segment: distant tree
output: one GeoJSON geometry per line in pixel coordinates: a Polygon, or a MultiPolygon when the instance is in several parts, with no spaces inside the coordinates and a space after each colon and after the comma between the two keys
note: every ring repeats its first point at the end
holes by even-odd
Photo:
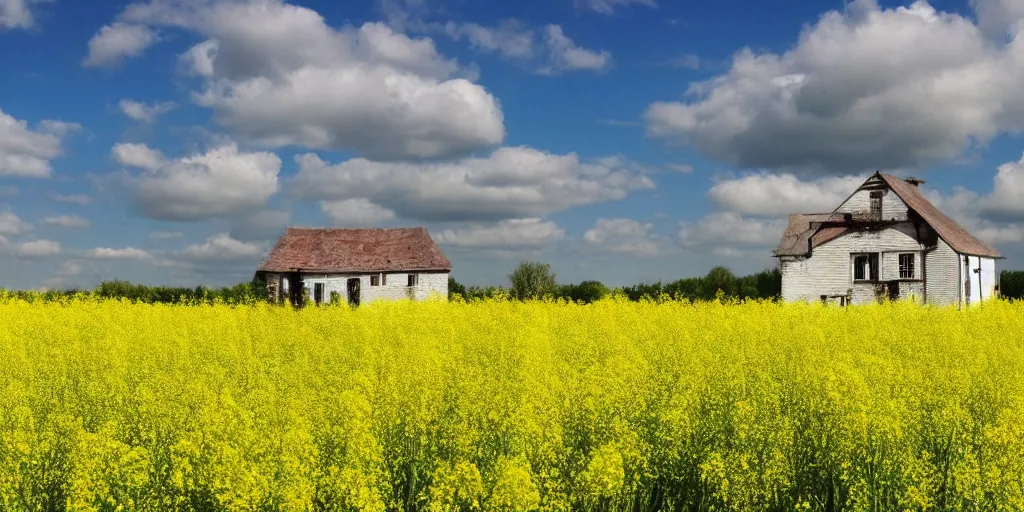
{"type": "Polygon", "coordinates": [[[723,266],[716,266],[710,270],[704,279],[704,293],[702,298],[709,300],[714,298],[720,289],[727,296],[732,297],[737,296],[738,291],[737,281],[736,277],[731,270],[723,266]]]}
{"type": "Polygon", "coordinates": [[[1006,299],[1017,300],[1024,299],[1024,271],[1019,271],[1003,270],[999,276],[999,295],[1006,299]]]}
{"type": "Polygon", "coordinates": [[[523,261],[509,277],[511,284],[510,293],[512,297],[520,300],[537,299],[550,295],[554,295],[557,290],[555,275],[551,272],[550,265],[541,262],[523,261]]]}
{"type": "Polygon", "coordinates": [[[584,281],[578,284],[559,286],[558,298],[564,298],[575,302],[590,303],[595,302],[609,295],[610,291],[605,285],[598,281],[584,281]]]}
{"type": "Polygon", "coordinates": [[[449,274],[448,281],[448,290],[449,298],[451,298],[454,294],[458,294],[464,298],[468,298],[466,292],[465,286],[459,283],[449,274]]]}

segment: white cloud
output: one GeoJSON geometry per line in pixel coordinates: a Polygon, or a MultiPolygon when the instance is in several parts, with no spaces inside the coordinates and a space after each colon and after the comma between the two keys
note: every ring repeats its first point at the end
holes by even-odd
{"type": "Polygon", "coordinates": [[[442,31],[455,41],[466,39],[473,48],[484,51],[497,52],[505,57],[516,59],[526,59],[534,56],[534,33],[515,20],[508,20],[495,27],[487,27],[474,23],[464,23],[448,22],[444,24],[424,24],[421,28],[427,31],[442,31]]]}
{"type": "Polygon", "coordinates": [[[500,144],[506,135],[498,101],[479,85],[459,76],[462,71],[456,62],[440,56],[430,38],[412,39],[377,22],[334,29],[314,10],[271,0],[256,2],[213,0],[201,2],[154,1],[129,5],[119,17],[121,23],[180,28],[196,32],[207,38],[183,55],[183,65],[204,80],[205,88],[193,96],[196,103],[213,109],[216,121],[239,135],[274,147],[296,145],[309,148],[352,151],[376,159],[426,158],[453,156],[500,144]]]}
{"type": "Polygon", "coordinates": [[[35,178],[48,178],[52,171],[50,161],[62,155],[62,136],[72,130],[74,124],[57,121],[43,121],[38,131],[31,130],[25,121],[20,121],[0,110],[0,177],[5,176],[35,178]]]}
{"type": "Polygon", "coordinates": [[[647,223],[641,223],[634,220],[622,218],[598,218],[594,227],[586,231],[583,238],[590,245],[613,253],[626,254],[642,258],[656,257],[661,254],[663,241],[662,237],[652,234],[653,224],[647,223]]]}
{"type": "Polygon", "coordinates": [[[86,256],[94,259],[117,260],[129,260],[142,261],[151,259],[152,255],[144,250],[128,246],[124,248],[117,249],[113,248],[95,248],[87,252],[86,256]]]}
{"type": "Polygon", "coordinates": [[[881,9],[871,0],[853,0],[844,12],[829,11],[814,25],[802,31],[796,46],[783,54],[757,53],[747,48],[735,54],[730,71],[707,81],[691,84],[686,101],[658,102],[649,106],[645,115],[649,135],[675,143],[692,145],[707,156],[747,168],[795,169],[802,168],[837,174],[918,166],[957,158],[971,145],[986,143],[1000,132],[1024,130],[1024,90],[1019,85],[1024,77],[1024,37],[1017,35],[1008,43],[988,41],[971,19],[957,14],[938,12],[921,0],[907,7],[881,9]]]}
{"type": "Polygon", "coordinates": [[[156,170],[167,163],[163,154],[158,150],[153,149],[144,144],[136,143],[118,143],[111,149],[111,154],[115,161],[122,165],[152,171],[156,170]]]}
{"type": "Polygon", "coordinates": [[[152,123],[161,115],[171,111],[177,106],[172,102],[156,102],[151,105],[144,104],[133,100],[124,99],[119,102],[120,109],[124,115],[133,120],[144,123],[152,123]]]}
{"type": "Polygon", "coordinates": [[[602,72],[610,68],[612,64],[612,57],[610,52],[604,50],[600,51],[589,50],[578,46],[568,37],[564,33],[561,27],[557,25],[548,25],[545,29],[545,41],[549,54],[549,62],[538,71],[543,74],[555,74],[566,71],[586,70],[602,72]]]}
{"type": "Polygon", "coordinates": [[[320,205],[322,210],[334,224],[343,225],[369,226],[376,225],[395,218],[395,211],[379,206],[364,198],[357,198],[338,201],[322,201],[320,205]]]}
{"type": "Polygon", "coordinates": [[[577,9],[589,10],[606,15],[610,15],[614,13],[617,8],[624,8],[633,5],[640,5],[650,7],[657,7],[655,0],[573,0],[577,9]]]}
{"type": "Polygon", "coordinates": [[[993,192],[981,200],[981,209],[983,213],[1000,218],[1011,218],[1024,221],[1024,155],[1019,161],[1004,163],[998,167],[997,173],[993,179],[993,192]]]}
{"type": "Polygon", "coordinates": [[[444,230],[432,236],[438,244],[460,247],[498,249],[535,249],[563,239],[565,234],[564,230],[551,221],[545,221],[539,218],[525,218],[504,220],[492,225],[478,225],[467,228],[444,230]]]}
{"type": "Polygon", "coordinates": [[[31,3],[39,3],[43,0],[0,0],[0,29],[27,29],[32,28],[35,24],[34,17],[30,8],[31,3]]]}
{"type": "Polygon", "coordinates": [[[833,211],[867,179],[868,175],[837,177],[829,177],[804,181],[791,174],[756,173],[744,176],[740,178],[723,180],[713,185],[709,192],[709,197],[723,209],[743,214],[773,217],[784,217],[794,213],[825,213],[833,211]]]}
{"type": "Polygon", "coordinates": [[[1024,3],[1019,0],[970,0],[969,3],[975,11],[979,26],[983,31],[997,39],[1014,34],[1020,29],[1020,23],[1024,16],[1024,3]]]}
{"type": "Polygon", "coordinates": [[[83,194],[68,194],[54,193],[49,196],[52,201],[61,203],[76,204],[82,206],[86,206],[91,204],[93,200],[90,196],[83,194]]]}
{"type": "Polygon", "coordinates": [[[165,240],[178,239],[184,236],[182,232],[174,231],[175,232],[161,231],[154,231],[149,234],[149,237],[155,240],[165,240]]]}
{"type": "Polygon", "coordinates": [[[695,223],[681,222],[677,233],[681,244],[687,248],[698,248],[731,247],[735,245],[750,246],[773,247],[778,243],[787,223],[781,219],[768,219],[746,218],[735,212],[714,212],[707,215],[695,223]]]}
{"type": "Polygon", "coordinates": [[[188,156],[146,169],[140,174],[121,174],[140,212],[151,219],[191,221],[240,214],[260,209],[278,189],[278,173],[282,163],[275,154],[263,152],[240,152],[235,144],[213,148],[204,154],[188,156]]]}
{"type": "Polygon", "coordinates": [[[179,256],[196,261],[234,261],[259,259],[265,252],[265,248],[259,244],[247,243],[233,239],[226,233],[221,233],[208,238],[204,243],[192,245],[180,252],[179,256]]]}
{"type": "Polygon", "coordinates": [[[82,127],[79,123],[67,122],[56,120],[44,120],[40,122],[39,132],[46,133],[62,138],[71,133],[81,131],[82,127]]]}
{"type": "Polygon", "coordinates": [[[624,199],[630,191],[654,188],[653,184],[634,164],[617,157],[582,163],[576,154],[555,155],[524,147],[500,148],[486,158],[470,158],[438,163],[386,163],[357,158],[332,166],[313,154],[298,155],[299,172],[293,182],[293,191],[302,197],[321,200],[365,199],[404,218],[428,221],[495,221],[504,219],[537,217],[576,206],[624,199]]]}
{"type": "Polygon", "coordinates": [[[59,215],[46,217],[42,220],[43,224],[60,227],[77,229],[81,229],[90,227],[91,223],[86,219],[76,215],[59,215]]]}
{"type": "Polygon", "coordinates": [[[693,171],[693,167],[688,164],[669,164],[666,166],[670,169],[683,174],[691,174],[693,171]]]}
{"type": "Polygon", "coordinates": [[[32,230],[32,225],[22,220],[10,211],[3,212],[0,212],[0,235],[19,235],[32,230]]]}
{"type": "Polygon", "coordinates": [[[114,67],[119,65],[127,58],[139,56],[146,49],[158,40],[157,34],[148,27],[143,25],[116,22],[110,25],[105,26],[91,38],[88,44],[88,55],[83,61],[83,67],[114,67]]]}
{"type": "Polygon", "coordinates": [[[55,255],[61,253],[61,247],[58,242],[47,240],[35,240],[16,244],[8,244],[7,249],[8,253],[19,259],[39,259],[55,255]]]}

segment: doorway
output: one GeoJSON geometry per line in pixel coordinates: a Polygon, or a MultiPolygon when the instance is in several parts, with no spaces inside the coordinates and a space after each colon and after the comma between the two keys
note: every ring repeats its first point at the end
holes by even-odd
{"type": "Polygon", "coordinates": [[[888,299],[891,301],[895,301],[899,299],[900,293],[900,281],[890,281],[888,284],[888,299]]]}
{"type": "Polygon", "coordinates": [[[354,306],[358,306],[360,302],[360,278],[349,278],[347,281],[347,289],[348,301],[350,305],[354,306]]]}

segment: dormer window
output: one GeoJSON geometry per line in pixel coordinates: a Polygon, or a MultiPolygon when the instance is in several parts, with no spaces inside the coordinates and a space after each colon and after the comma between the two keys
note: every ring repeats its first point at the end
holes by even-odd
{"type": "Polygon", "coordinates": [[[872,191],[870,194],[870,213],[872,221],[882,221],[882,191],[872,191]]]}

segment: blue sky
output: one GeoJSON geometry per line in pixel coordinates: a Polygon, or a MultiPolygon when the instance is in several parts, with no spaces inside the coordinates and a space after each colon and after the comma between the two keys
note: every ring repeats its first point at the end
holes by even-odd
{"type": "Polygon", "coordinates": [[[788,212],[830,211],[874,170],[924,178],[928,195],[942,210],[1007,255],[1000,268],[1022,268],[1024,233],[1024,146],[1017,134],[1024,126],[1023,0],[907,2],[670,2],[655,0],[558,0],[495,3],[463,0],[375,0],[346,2],[258,0],[149,0],[139,1],[0,0],[0,288],[88,287],[113,277],[152,284],[221,285],[247,280],[285,225],[392,227],[425,224],[454,264],[454,277],[468,284],[502,284],[519,260],[549,261],[562,283],[595,278],[614,285],[701,275],[721,263],[742,274],[769,267],[788,212]]]}

